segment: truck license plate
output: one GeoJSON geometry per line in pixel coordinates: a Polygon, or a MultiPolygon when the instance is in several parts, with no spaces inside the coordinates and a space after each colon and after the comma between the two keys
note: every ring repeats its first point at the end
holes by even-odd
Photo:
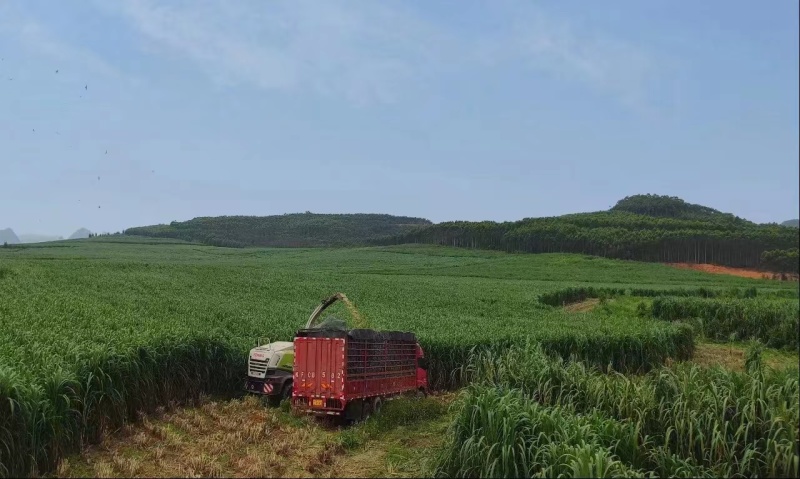
{"type": "Polygon", "coordinates": [[[315,407],[322,407],[323,405],[323,400],[321,399],[312,399],[312,406],[315,407]]]}

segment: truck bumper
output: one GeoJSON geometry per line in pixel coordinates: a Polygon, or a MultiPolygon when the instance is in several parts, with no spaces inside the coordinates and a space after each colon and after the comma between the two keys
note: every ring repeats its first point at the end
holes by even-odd
{"type": "Polygon", "coordinates": [[[345,401],[333,398],[316,398],[301,396],[293,397],[292,403],[293,407],[300,412],[317,415],[340,415],[344,412],[345,401]]]}
{"type": "Polygon", "coordinates": [[[279,380],[277,381],[270,379],[248,379],[245,384],[245,390],[249,393],[261,395],[275,395],[280,394],[283,383],[284,382],[279,380]]]}

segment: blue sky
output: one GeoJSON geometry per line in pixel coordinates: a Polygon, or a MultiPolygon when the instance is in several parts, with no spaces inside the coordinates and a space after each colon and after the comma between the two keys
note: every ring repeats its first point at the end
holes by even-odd
{"type": "Polygon", "coordinates": [[[81,226],[99,232],[213,215],[265,215],[289,212],[374,212],[426,217],[432,220],[507,220],[605,209],[626,195],[641,193],[669,194],[763,223],[798,217],[798,8],[797,0],[739,1],[618,0],[613,2],[575,1],[286,1],[0,0],[0,225],[22,233],[67,235],[81,226]]]}

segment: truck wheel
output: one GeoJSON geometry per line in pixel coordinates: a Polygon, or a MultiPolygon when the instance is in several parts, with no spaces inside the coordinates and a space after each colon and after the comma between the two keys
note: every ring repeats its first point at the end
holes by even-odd
{"type": "Polygon", "coordinates": [[[422,399],[428,396],[425,390],[421,388],[420,388],[418,389],[417,390],[415,396],[416,399],[422,399]]]}
{"type": "Polygon", "coordinates": [[[363,401],[362,412],[362,422],[366,422],[368,420],[372,413],[372,406],[371,401],[367,400],[363,401]]]}
{"type": "Polygon", "coordinates": [[[375,415],[379,414],[381,410],[382,406],[382,400],[380,397],[376,397],[374,400],[373,410],[375,415]]]}

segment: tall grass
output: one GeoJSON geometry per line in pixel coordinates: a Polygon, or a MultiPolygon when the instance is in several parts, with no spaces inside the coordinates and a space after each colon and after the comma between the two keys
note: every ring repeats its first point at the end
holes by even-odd
{"type": "Polygon", "coordinates": [[[627,289],[590,286],[586,287],[569,287],[547,292],[539,295],[538,301],[546,305],[556,307],[583,301],[592,298],[609,298],[623,296],[662,298],[666,297],[730,298],[747,299],[755,298],[772,299],[795,299],[800,297],[797,290],[780,289],[772,290],[759,290],[755,287],[743,288],[708,288],[704,287],[692,288],[672,288],[668,289],[646,288],[633,288],[627,289]]]}
{"type": "Polygon", "coordinates": [[[100,440],[103,433],[126,422],[137,419],[138,414],[153,412],[155,406],[191,402],[203,393],[232,392],[240,385],[244,359],[240,353],[212,340],[188,339],[171,343],[156,344],[149,348],[137,348],[124,354],[108,351],[85,356],[77,370],[56,369],[36,384],[23,382],[14,371],[0,368],[0,477],[19,477],[45,474],[53,469],[61,457],[100,440]]]}
{"type": "Polygon", "coordinates": [[[479,385],[469,387],[458,403],[458,411],[450,428],[446,449],[442,452],[434,471],[435,477],[491,477],[495,478],[518,477],[641,477],[642,471],[634,469],[630,464],[637,454],[637,436],[634,426],[607,419],[598,413],[578,417],[570,407],[546,407],[527,399],[519,390],[504,390],[479,385]]]}
{"type": "Polygon", "coordinates": [[[692,320],[707,338],[715,340],[727,340],[733,335],[739,340],[758,339],[770,347],[800,349],[798,334],[800,326],[800,303],[795,301],[723,299],[677,298],[654,298],[652,305],[652,317],[668,321],[683,320],[692,320]]]}
{"type": "Polygon", "coordinates": [[[582,440],[605,464],[620,460],[627,469],[609,474],[625,474],[630,470],[645,470],[662,477],[674,475],[732,477],[755,476],[794,477],[799,473],[798,413],[798,370],[778,372],[763,368],[757,351],[748,358],[748,373],[737,373],[718,368],[706,369],[687,363],[656,370],[639,377],[629,377],[617,373],[605,374],[581,363],[548,356],[538,344],[510,347],[502,356],[490,351],[476,352],[464,370],[464,375],[485,389],[469,389],[452,427],[453,438],[443,451],[439,461],[439,473],[456,477],[487,476],[510,477],[523,470],[528,475],[543,474],[545,462],[531,462],[531,454],[552,443],[557,444],[579,424],[586,425],[580,415],[586,415],[596,422],[570,443],[582,440]],[[552,439],[540,439],[541,430],[522,427],[511,434],[502,430],[511,426],[507,415],[523,414],[542,420],[542,410],[557,417],[555,428],[565,428],[567,432],[549,433],[552,439]],[[594,428],[610,432],[611,439],[600,436],[594,428]],[[488,459],[480,464],[475,447],[488,459]],[[505,451],[498,461],[498,451],[505,451]],[[501,407],[504,401],[513,406],[501,407]]]}
{"type": "Polygon", "coordinates": [[[716,298],[727,298],[750,299],[756,298],[767,299],[796,299],[800,296],[797,289],[758,289],[754,287],[742,288],[707,288],[702,287],[696,288],[657,289],[637,288],[630,289],[628,292],[630,296],[641,297],[662,297],[666,296],[685,297],[716,298]]]}
{"type": "MultiPolygon", "coordinates": [[[[688,325],[677,323],[666,329],[657,324],[639,323],[633,318],[609,324],[593,323],[597,318],[591,318],[587,324],[587,330],[579,331],[555,323],[546,329],[533,329],[526,334],[498,339],[490,342],[463,342],[420,339],[429,361],[429,383],[431,388],[452,390],[463,386],[470,382],[463,367],[475,351],[491,351],[495,354],[501,354],[509,348],[530,341],[537,341],[544,350],[564,358],[575,357],[602,370],[610,369],[632,373],[641,373],[663,365],[666,360],[685,360],[692,357],[695,347],[693,329],[688,325]]],[[[565,315],[564,321],[570,321],[565,315]]]]}

